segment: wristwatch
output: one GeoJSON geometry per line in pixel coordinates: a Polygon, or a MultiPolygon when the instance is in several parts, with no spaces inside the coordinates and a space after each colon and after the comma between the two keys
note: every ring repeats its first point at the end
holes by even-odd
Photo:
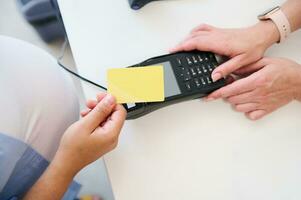
{"type": "Polygon", "coordinates": [[[290,24],[287,18],[279,6],[278,6],[271,9],[270,9],[259,15],[258,14],[258,19],[263,21],[266,20],[271,20],[274,22],[278,29],[280,33],[280,41],[277,42],[280,43],[284,41],[288,36],[291,32],[291,29],[290,24]]]}

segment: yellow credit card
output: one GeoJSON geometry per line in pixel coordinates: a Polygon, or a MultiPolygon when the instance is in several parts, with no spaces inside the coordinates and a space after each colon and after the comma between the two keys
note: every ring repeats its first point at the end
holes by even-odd
{"type": "Polygon", "coordinates": [[[149,66],[145,67],[118,68],[109,69],[107,72],[108,92],[117,98],[117,103],[128,103],[151,102],[155,102],[164,101],[164,73],[163,66],[149,66]]]}

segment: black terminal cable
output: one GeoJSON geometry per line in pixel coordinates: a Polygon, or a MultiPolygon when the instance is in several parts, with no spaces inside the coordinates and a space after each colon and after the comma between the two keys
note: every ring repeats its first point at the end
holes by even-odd
{"type": "Polygon", "coordinates": [[[67,38],[65,38],[65,40],[61,49],[61,51],[60,55],[57,59],[57,61],[58,65],[71,74],[76,77],[90,84],[100,88],[104,90],[107,90],[107,88],[92,81],[86,78],[71,70],[62,64],[62,62],[61,62],[65,54],[66,49],[69,42],[67,38]]]}

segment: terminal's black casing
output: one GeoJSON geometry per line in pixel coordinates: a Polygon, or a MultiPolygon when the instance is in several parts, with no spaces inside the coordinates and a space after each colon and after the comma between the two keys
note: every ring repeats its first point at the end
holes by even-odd
{"type": "MultiPolygon", "coordinates": [[[[178,85],[181,85],[181,94],[165,98],[165,101],[161,102],[140,103],[136,103],[135,107],[129,108],[125,103],[124,106],[127,111],[127,119],[135,119],[147,114],[151,112],[166,106],[185,101],[200,98],[206,96],[213,91],[222,87],[226,85],[225,79],[220,79],[220,80],[199,88],[194,87],[192,90],[188,91],[183,87],[183,84],[180,78],[181,75],[179,71],[180,68],[188,68],[189,66],[183,63],[182,65],[183,67],[179,66],[178,61],[180,59],[184,59],[188,57],[203,55],[209,56],[211,59],[206,62],[209,63],[215,63],[215,67],[222,62],[216,59],[215,54],[207,52],[193,51],[189,52],[181,52],[159,56],[157,57],[151,58],[141,63],[129,67],[142,67],[147,66],[154,65],[165,62],[170,62],[174,73],[177,78],[178,85]]],[[[211,72],[206,75],[211,77],[211,72]]]]}

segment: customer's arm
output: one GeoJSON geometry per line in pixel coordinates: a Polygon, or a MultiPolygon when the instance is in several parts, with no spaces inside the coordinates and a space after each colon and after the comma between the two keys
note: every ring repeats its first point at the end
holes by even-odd
{"type": "Polygon", "coordinates": [[[120,105],[116,105],[114,96],[102,94],[98,96],[98,102],[92,101],[92,105],[88,103],[89,110],[82,114],[84,117],[67,129],[67,130],[64,134],[57,152],[54,159],[41,177],[25,196],[24,199],[29,200],[41,199],[46,200],[58,200],[62,198],[73,178],[80,170],[116,147],[119,134],[126,116],[126,110],[120,105]]]}
{"type": "MultiPolygon", "coordinates": [[[[280,39],[280,34],[275,24],[270,20],[266,21],[261,21],[251,27],[235,29],[226,29],[218,28],[203,24],[193,30],[185,40],[171,50],[173,52],[194,50],[209,51],[230,57],[230,60],[226,62],[214,70],[212,74],[213,80],[217,80],[228,75],[237,70],[258,60],[263,57],[265,50],[280,39]]],[[[293,32],[301,27],[301,0],[287,0],[281,8],[287,17],[290,23],[293,32]]]]}

